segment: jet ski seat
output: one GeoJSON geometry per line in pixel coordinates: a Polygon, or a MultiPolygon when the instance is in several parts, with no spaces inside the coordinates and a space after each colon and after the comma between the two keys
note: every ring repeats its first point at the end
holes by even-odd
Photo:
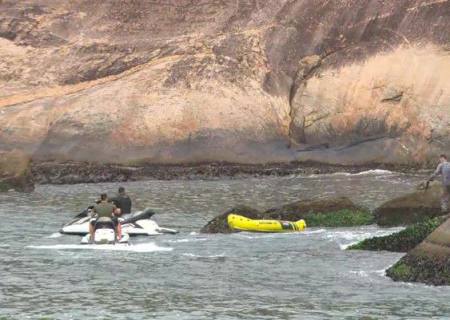
{"type": "Polygon", "coordinates": [[[96,220],[95,225],[95,229],[110,228],[115,228],[115,224],[113,220],[111,218],[107,217],[100,217],[96,220]]]}

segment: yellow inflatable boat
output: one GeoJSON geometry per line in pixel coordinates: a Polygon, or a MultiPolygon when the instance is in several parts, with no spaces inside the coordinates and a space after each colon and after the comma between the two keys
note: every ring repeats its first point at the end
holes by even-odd
{"type": "Polygon", "coordinates": [[[284,221],[276,220],[256,220],[250,219],[246,217],[234,214],[228,214],[227,220],[229,227],[234,230],[246,231],[255,232],[266,232],[270,233],[287,232],[296,232],[304,230],[306,227],[306,222],[303,220],[299,220],[295,222],[284,221]]]}

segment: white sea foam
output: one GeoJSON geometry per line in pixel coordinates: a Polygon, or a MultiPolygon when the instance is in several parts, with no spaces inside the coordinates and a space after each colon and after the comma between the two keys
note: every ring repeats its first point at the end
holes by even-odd
{"type": "Polygon", "coordinates": [[[82,245],[80,244],[76,245],[66,244],[48,245],[34,246],[36,245],[27,246],[27,248],[36,249],[59,250],[93,250],[116,251],[122,251],[139,252],[143,253],[148,252],[171,251],[174,248],[166,247],[161,247],[156,245],[156,244],[152,242],[150,243],[143,243],[132,245],[123,244],[111,245],[82,245]]]}
{"type": "Polygon", "coordinates": [[[209,240],[206,238],[184,238],[182,239],[168,240],[165,242],[172,243],[181,243],[196,242],[209,240]]]}
{"type": "Polygon", "coordinates": [[[198,258],[224,258],[225,256],[225,254],[224,253],[216,255],[198,255],[190,253],[183,253],[182,255],[187,257],[198,258]]]}
{"type": "Polygon", "coordinates": [[[386,270],[384,269],[380,269],[382,270],[375,270],[372,272],[380,276],[385,276],[386,270]]]}
{"type": "Polygon", "coordinates": [[[349,247],[353,245],[358,243],[360,241],[356,241],[346,244],[339,244],[339,246],[341,250],[345,250],[349,247]]]}
{"type": "Polygon", "coordinates": [[[54,233],[53,233],[46,238],[58,238],[62,236],[62,234],[58,232],[54,233]]]}
{"type": "Polygon", "coordinates": [[[400,227],[385,229],[375,229],[375,230],[371,227],[366,227],[367,229],[354,230],[336,231],[332,231],[326,234],[325,236],[329,241],[333,241],[337,242],[341,250],[346,250],[350,246],[359,242],[365,239],[373,237],[385,236],[393,233],[401,231],[404,227],[400,227]]]}
{"type": "Polygon", "coordinates": [[[368,170],[355,173],[343,172],[338,172],[327,174],[315,174],[307,176],[317,178],[317,177],[336,176],[352,176],[371,175],[377,175],[375,176],[384,175],[390,175],[394,173],[394,172],[388,170],[378,169],[374,169],[372,170],[368,170]]]}
{"type": "MultiPolygon", "coordinates": [[[[311,235],[309,234],[314,234],[323,233],[327,231],[326,229],[319,229],[315,230],[309,230],[303,231],[299,234],[311,235]]],[[[297,232],[296,234],[298,234],[297,232]]]]}
{"type": "Polygon", "coordinates": [[[362,270],[354,270],[350,271],[351,274],[355,274],[362,277],[368,277],[368,273],[366,271],[362,270]]]}
{"type": "Polygon", "coordinates": [[[355,175],[389,175],[393,174],[393,172],[388,170],[376,169],[371,170],[363,171],[358,173],[352,174],[355,175]]]}

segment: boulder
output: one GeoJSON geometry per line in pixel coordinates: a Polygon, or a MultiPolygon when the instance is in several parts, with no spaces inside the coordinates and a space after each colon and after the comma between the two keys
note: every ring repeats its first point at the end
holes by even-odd
{"type": "Polygon", "coordinates": [[[257,210],[246,206],[237,206],[214,218],[205,225],[200,231],[202,233],[233,233],[234,231],[229,228],[227,220],[228,215],[232,213],[238,214],[254,219],[258,219],[262,218],[263,214],[257,210]]]}
{"type": "Polygon", "coordinates": [[[374,217],[368,210],[356,205],[349,199],[345,197],[338,197],[334,198],[303,200],[285,205],[279,208],[274,208],[267,210],[264,214],[265,218],[293,221],[304,219],[310,227],[320,226],[327,227],[338,227],[364,225],[370,224],[374,222],[374,217]]]}
{"type": "Polygon", "coordinates": [[[306,221],[307,225],[312,227],[316,226],[337,227],[372,224],[374,220],[372,214],[363,208],[356,205],[349,199],[344,197],[337,197],[337,198],[302,200],[279,207],[270,209],[264,212],[260,212],[254,209],[247,207],[238,207],[231,209],[215,218],[202,228],[200,232],[209,233],[228,233],[232,232],[227,223],[227,218],[228,214],[233,213],[245,216],[252,219],[270,219],[290,221],[296,221],[302,219],[306,221]]]}
{"type": "Polygon", "coordinates": [[[430,234],[446,220],[447,216],[438,216],[440,217],[430,218],[424,221],[415,223],[416,224],[411,225],[399,232],[385,236],[371,238],[360,241],[360,242],[349,247],[348,250],[365,250],[378,251],[407,252],[419,244],[430,234]]]}
{"type": "Polygon", "coordinates": [[[402,259],[386,271],[386,275],[390,277],[395,281],[419,282],[436,285],[450,285],[450,218],[443,223],[422,242],[412,250],[405,255],[402,259]]]}
{"type": "Polygon", "coordinates": [[[377,224],[383,226],[393,226],[411,224],[431,217],[435,217],[441,215],[440,202],[440,197],[442,190],[441,184],[436,182],[431,184],[429,188],[424,190],[418,190],[397,198],[387,201],[374,211],[377,224]]]}
{"type": "Polygon", "coordinates": [[[16,151],[4,152],[0,152],[0,192],[5,192],[11,190],[22,192],[30,192],[34,190],[33,178],[31,172],[31,164],[30,157],[20,151],[14,150],[16,151]]]}

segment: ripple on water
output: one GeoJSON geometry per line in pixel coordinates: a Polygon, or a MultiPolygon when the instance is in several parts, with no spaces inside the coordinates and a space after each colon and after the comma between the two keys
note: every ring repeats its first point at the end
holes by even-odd
{"type": "Polygon", "coordinates": [[[170,247],[161,247],[152,242],[150,243],[142,243],[131,245],[127,244],[107,245],[84,245],[66,244],[44,245],[33,245],[27,246],[27,248],[34,249],[60,250],[91,250],[114,251],[124,251],[145,253],[150,252],[171,251],[174,249],[170,247]]]}
{"type": "Polygon", "coordinates": [[[321,228],[294,234],[259,234],[205,235],[197,233],[207,220],[239,204],[248,205],[263,210],[293,201],[326,195],[347,196],[359,204],[373,208],[391,198],[408,192],[422,177],[386,172],[368,172],[357,175],[329,175],[231,179],[208,181],[144,181],[123,183],[133,198],[137,209],[147,207],[158,208],[155,220],[162,226],[180,228],[180,234],[148,238],[133,239],[133,245],[108,247],[79,245],[80,237],[53,234],[101,192],[114,193],[119,185],[114,183],[62,186],[38,186],[35,192],[27,195],[12,193],[0,196],[0,284],[0,316],[15,319],[150,319],[335,319],[373,317],[392,319],[445,319],[450,313],[450,288],[393,282],[384,275],[384,270],[398,260],[402,254],[388,252],[342,251],[346,245],[369,237],[387,234],[400,229],[384,229],[374,226],[335,229],[321,228]]]}

